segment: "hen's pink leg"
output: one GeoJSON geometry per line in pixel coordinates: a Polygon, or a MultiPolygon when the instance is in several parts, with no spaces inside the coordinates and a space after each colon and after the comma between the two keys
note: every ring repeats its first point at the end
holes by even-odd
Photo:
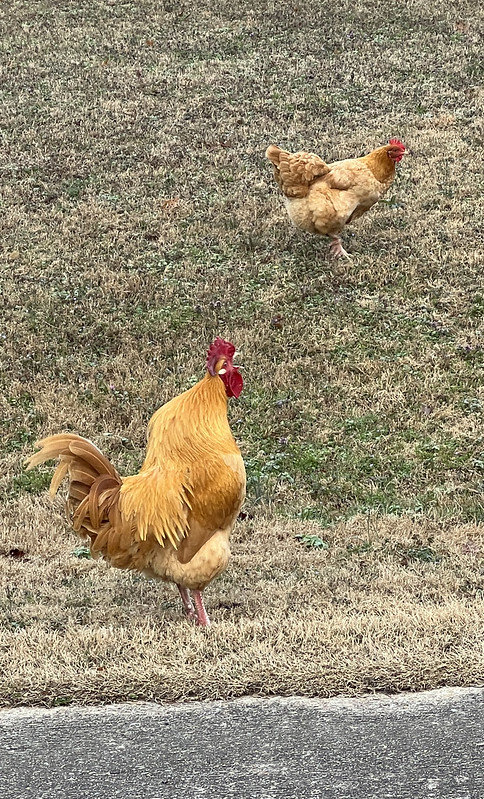
{"type": "Polygon", "coordinates": [[[192,592],[193,598],[195,605],[197,617],[197,623],[201,626],[207,627],[210,626],[210,621],[207,613],[204,606],[203,599],[201,591],[193,590],[192,592]]]}
{"type": "Polygon", "coordinates": [[[195,621],[197,617],[195,611],[189,591],[185,588],[178,584],[177,586],[181,596],[186,614],[190,621],[195,621]]]}
{"type": "Polygon", "coordinates": [[[342,245],[340,237],[334,236],[331,243],[330,248],[330,252],[333,257],[345,257],[349,260],[351,260],[350,256],[345,250],[342,245]]]}

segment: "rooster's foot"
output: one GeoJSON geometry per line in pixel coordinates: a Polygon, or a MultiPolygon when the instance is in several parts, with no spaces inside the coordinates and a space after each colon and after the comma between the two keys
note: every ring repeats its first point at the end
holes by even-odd
{"type": "Polygon", "coordinates": [[[332,256],[336,258],[343,257],[347,258],[349,261],[351,258],[342,245],[340,237],[335,237],[332,241],[330,247],[330,252],[332,256]]]}

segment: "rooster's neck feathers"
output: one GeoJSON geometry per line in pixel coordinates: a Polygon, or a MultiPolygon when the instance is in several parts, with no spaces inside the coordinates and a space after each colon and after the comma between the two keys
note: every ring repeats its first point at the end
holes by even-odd
{"type": "Polygon", "coordinates": [[[146,457],[142,469],[165,464],[167,459],[183,459],[188,463],[210,455],[215,451],[238,452],[230,430],[227,418],[227,398],[224,384],[220,378],[207,373],[197,384],[161,407],[151,418],[148,429],[148,443],[146,457]]]}
{"type": "Polygon", "coordinates": [[[139,540],[145,540],[151,531],[162,547],[166,538],[175,547],[188,534],[190,527],[190,513],[204,496],[207,505],[213,504],[219,482],[223,487],[227,468],[223,457],[232,453],[240,455],[227,420],[227,399],[224,384],[220,378],[207,373],[203,379],[189,390],[171,400],[154,413],[148,428],[148,443],[146,457],[139,474],[124,478],[120,494],[120,507],[124,518],[135,523],[139,540]]]}

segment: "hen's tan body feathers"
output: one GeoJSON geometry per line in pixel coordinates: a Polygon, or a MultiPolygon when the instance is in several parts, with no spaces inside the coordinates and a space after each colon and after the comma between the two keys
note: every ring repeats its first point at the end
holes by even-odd
{"type": "Polygon", "coordinates": [[[309,192],[311,184],[319,177],[326,175],[329,171],[328,165],[316,155],[302,151],[293,154],[285,151],[274,145],[270,145],[266,152],[266,157],[274,164],[274,176],[280,187],[286,197],[297,198],[306,197],[309,192]]]}
{"type": "Polygon", "coordinates": [[[387,154],[392,145],[386,145],[361,158],[343,160],[327,164],[316,155],[303,152],[291,154],[272,144],[265,153],[274,166],[274,175],[284,195],[286,208],[291,222],[298,228],[314,234],[327,235],[336,240],[346,224],[358,218],[382,197],[393,181],[395,173],[395,164],[387,154]]]}
{"type": "Polygon", "coordinates": [[[245,467],[227,421],[227,396],[221,378],[207,374],[200,382],[159,409],[150,420],[146,458],[138,474],[123,478],[93,443],[71,433],[48,437],[37,443],[41,450],[29,458],[28,469],[53,458],[61,458],[51,482],[51,493],[55,494],[64,478],[70,478],[67,506],[74,530],[90,540],[93,554],[102,553],[116,568],[137,570],[150,576],[177,583],[180,588],[200,591],[227,566],[230,554],[229,536],[245,496],[245,467]]]}

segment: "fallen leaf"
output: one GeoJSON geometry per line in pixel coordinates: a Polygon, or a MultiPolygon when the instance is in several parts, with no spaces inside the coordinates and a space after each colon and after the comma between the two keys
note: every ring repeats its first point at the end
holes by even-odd
{"type": "Polygon", "coordinates": [[[8,557],[18,560],[24,559],[26,555],[25,551],[18,548],[11,548],[8,553],[8,557]]]}
{"type": "Polygon", "coordinates": [[[169,198],[163,201],[161,205],[162,209],[167,210],[171,210],[179,206],[180,200],[179,196],[174,198],[169,198]]]}

